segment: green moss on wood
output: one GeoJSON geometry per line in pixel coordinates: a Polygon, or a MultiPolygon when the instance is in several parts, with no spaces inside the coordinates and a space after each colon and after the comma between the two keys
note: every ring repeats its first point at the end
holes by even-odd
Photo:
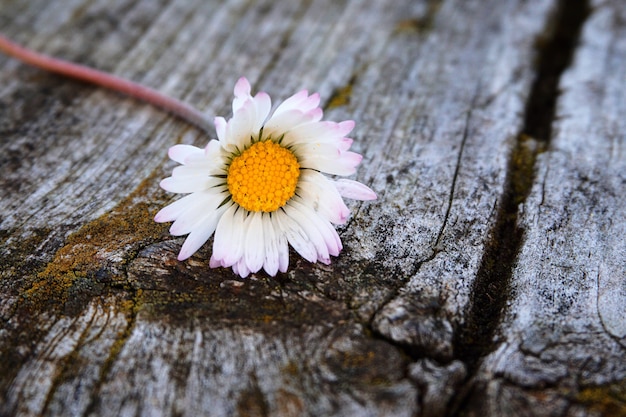
{"type": "Polygon", "coordinates": [[[151,176],[142,182],[138,188],[111,211],[88,223],[68,237],[65,245],[57,251],[52,261],[33,277],[32,285],[24,292],[23,297],[33,311],[55,310],[70,315],[79,313],[94,296],[106,293],[110,288],[110,282],[123,282],[124,277],[120,276],[120,272],[141,247],[157,240],[166,234],[166,225],[157,224],[153,219],[159,207],[159,201],[154,202],[155,178],[151,176]],[[121,254],[122,260],[116,260],[121,254]]]}

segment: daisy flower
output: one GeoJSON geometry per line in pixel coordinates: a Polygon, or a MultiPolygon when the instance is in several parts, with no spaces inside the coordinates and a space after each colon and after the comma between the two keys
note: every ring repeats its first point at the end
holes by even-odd
{"type": "Polygon", "coordinates": [[[335,180],[323,175],[346,176],[353,174],[363,157],[349,150],[353,140],[345,136],[354,128],[354,121],[333,122],[321,120],[323,115],[318,94],[309,95],[306,89],[290,97],[271,112],[271,98],[262,91],[252,97],[248,79],[240,78],[234,87],[233,116],[230,121],[218,116],[214,121],[218,139],[210,141],[204,149],[189,145],[176,145],[169,149],[169,158],[181,164],[159,185],[166,191],[188,195],[163,208],[155,217],[156,222],[173,222],[169,232],[175,236],[188,235],[177,258],[184,261],[194,253],[214,234],[210,267],[230,267],[243,278],[263,268],[271,277],[288,269],[290,244],[307,261],[329,264],[331,255],[338,256],[342,248],[342,243],[333,225],[345,223],[350,213],[342,197],[360,200],[373,200],[377,197],[370,188],[358,182],[346,179],[335,180]]]}

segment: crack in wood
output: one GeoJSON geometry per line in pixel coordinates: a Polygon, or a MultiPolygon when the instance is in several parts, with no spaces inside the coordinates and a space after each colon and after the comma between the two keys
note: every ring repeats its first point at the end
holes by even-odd
{"type": "MultiPolygon", "coordinates": [[[[538,43],[538,61],[537,74],[532,86],[525,110],[524,124],[509,158],[505,183],[495,222],[473,286],[471,299],[467,309],[465,324],[455,332],[454,348],[455,356],[463,361],[469,369],[467,384],[473,384],[472,379],[482,358],[494,350],[496,343],[495,337],[508,300],[510,283],[515,265],[524,237],[524,230],[518,225],[519,205],[525,201],[536,179],[535,165],[537,157],[549,145],[559,92],[558,88],[561,75],[570,66],[582,27],[590,13],[589,0],[560,0],[556,9],[555,18],[546,28],[546,44],[538,43]]],[[[453,416],[465,400],[461,399],[449,414],[453,416]]]]}
{"type": "MultiPolygon", "coordinates": [[[[44,403],[41,409],[41,414],[44,415],[50,412],[49,407],[60,384],[67,378],[67,374],[71,369],[80,350],[87,342],[87,338],[90,329],[93,325],[97,318],[97,309],[94,308],[94,311],[84,329],[83,329],[79,338],[72,350],[66,357],[63,362],[60,370],[53,378],[44,403]]],[[[62,335],[61,339],[64,339],[69,330],[77,323],[78,318],[74,318],[70,326],[68,326],[67,331],[62,335]]],[[[60,341],[50,345],[52,346],[56,345],[61,341],[60,341]]],[[[102,334],[104,328],[98,333],[102,334]]]]}
{"type": "Polygon", "coordinates": [[[608,326],[600,309],[601,300],[600,291],[601,286],[600,283],[600,276],[601,278],[600,268],[598,267],[596,278],[596,313],[598,317],[601,326],[605,333],[619,345],[626,348],[626,341],[616,335],[612,333],[608,326]]]}
{"type": "Polygon", "coordinates": [[[475,108],[482,83],[478,82],[476,90],[470,104],[470,108],[467,110],[465,124],[462,137],[452,181],[448,202],[442,225],[433,246],[433,254],[431,260],[437,254],[440,241],[448,222],[450,213],[453,203],[456,186],[464,150],[469,134],[469,127],[472,116],[473,110],[475,108]]]}
{"type": "Polygon", "coordinates": [[[542,142],[549,143],[552,135],[552,124],[555,117],[556,105],[559,95],[559,83],[562,73],[570,66],[575,49],[576,49],[582,25],[590,14],[591,10],[588,0],[560,0],[555,17],[555,21],[546,31],[546,37],[537,40],[538,56],[537,76],[532,86],[525,112],[524,127],[522,132],[542,142]]]}
{"type": "Polygon", "coordinates": [[[127,326],[121,334],[112,345],[109,352],[109,355],[101,369],[97,380],[92,389],[88,404],[83,415],[92,415],[99,404],[100,396],[100,392],[105,382],[105,380],[110,373],[122,350],[131,336],[137,320],[137,316],[139,309],[140,301],[138,300],[142,290],[132,290],[129,298],[131,303],[128,307],[127,326]]]}

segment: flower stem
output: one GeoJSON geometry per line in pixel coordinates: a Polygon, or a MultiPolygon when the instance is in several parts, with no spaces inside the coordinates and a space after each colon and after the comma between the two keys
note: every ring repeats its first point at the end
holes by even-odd
{"type": "Polygon", "coordinates": [[[17,44],[0,34],[0,51],[33,66],[79,80],[91,83],[109,89],[114,90],[154,105],[161,108],[206,131],[212,129],[212,124],[202,112],[183,102],[165,95],[155,90],[108,73],[36,52],[17,44]]]}

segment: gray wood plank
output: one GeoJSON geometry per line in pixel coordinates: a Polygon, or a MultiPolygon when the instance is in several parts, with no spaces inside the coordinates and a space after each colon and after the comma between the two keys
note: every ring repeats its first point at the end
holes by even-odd
{"type": "Polygon", "coordinates": [[[479,377],[484,381],[484,413],[495,415],[507,409],[532,406],[541,410],[540,415],[625,415],[624,384],[626,375],[626,246],[624,239],[626,220],[625,134],[626,78],[623,68],[626,57],[626,17],[622,2],[596,3],[594,12],[586,23],[574,62],[562,78],[553,138],[547,151],[538,156],[536,181],[528,198],[520,208],[520,221],[525,237],[512,278],[512,295],[500,329],[499,348],[485,360],[479,377]],[[524,395],[520,389],[532,392],[524,395]]]}

